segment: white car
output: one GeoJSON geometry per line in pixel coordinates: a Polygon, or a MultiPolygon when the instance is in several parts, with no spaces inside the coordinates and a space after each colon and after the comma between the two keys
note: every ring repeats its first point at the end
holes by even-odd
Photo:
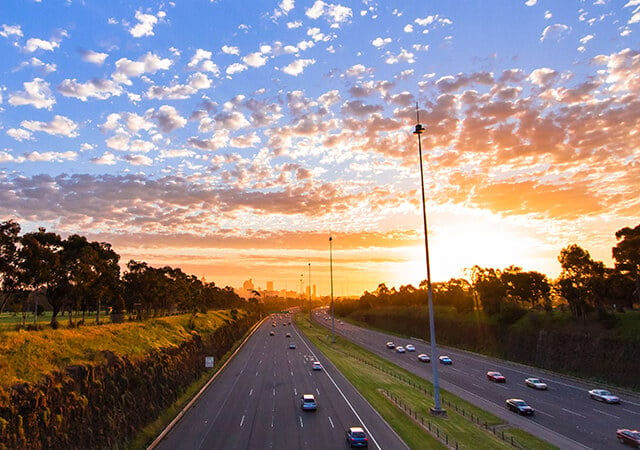
{"type": "Polygon", "coordinates": [[[590,396],[592,399],[607,403],[620,403],[620,399],[607,390],[601,389],[594,389],[589,391],[588,391],[590,396]]]}
{"type": "Polygon", "coordinates": [[[431,362],[430,361],[430,357],[426,354],[419,354],[417,357],[419,361],[427,363],[431,362]]]}
{"type": "Polygon", "coordinates": [[[408,352],[415,352],[415,350],[416,350],[414,345],[412,344],[407,344],[405,347],[408,352]]]}
{"type": "Polygon", "coordinates": [[[386,343],[386,347],[389,349],[393,349],[395,348],[395,344],[392,342],[390,341],[386,343]]]}
{"type": "Polygon", "coordinates": [[[405,353],[406,351],[404,347],[403,346],[400,346],[396,347],[396,352],[399,353],[405,353]]]}
{"type": "Polygon", "coordinates": [[[548,388],[547,384],[538,378],[531,377],[525,379],[525,384],[529,387],[540,390],[547,390],[548,388]]]}

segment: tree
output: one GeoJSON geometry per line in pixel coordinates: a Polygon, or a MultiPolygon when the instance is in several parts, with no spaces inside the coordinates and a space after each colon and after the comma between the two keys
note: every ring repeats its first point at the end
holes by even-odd
{"type": "Polygon", "coordinates": [[[514,301],[522,306],[536,307],[541,302],[546,308],[550,308],[550,298],[551,286],[547,278],[544,274],[535,271],[523,272],[520,267],[510,266],[502,271],[500,277],[501,281],[505,284],[506,294],[509,299],[514,301]]]}
{"type": "Polygon", "coordinates": [[[594,261],[588,252],[577,245],[573,244],[561,250],[558,259],[562,268],[558,282],[560,293],[568,302],[575,317],[583,317],[593,308],[602,308],[604,291],[603,284],[605,270],[603,262],[594,261]]]}
{"type": "Polygon", "coordinates": [[[635,288],[632,293],[632,296],[636,302],[640,302],[640,224],[633,229],[626,227],[619,230],[615,233],[616,239],[620,242],[612,249],[613,257],[616,260],[615,267],[618,271],[627,276],[634,282],[635,288]]]}
{"type": "Polygon", "coordinates": [[[501,272],[499,269],[487,268],[482,268],[476,265],[471,270],[471,277],[474,290],[477,292],[480,303],[485,312],[489,315],[493,315],[499,313],[506,296],[506,291],[504,283],[500,279],[501,272]]]}
{"type": "Polygon", "coordinates": [[[41,226],[37,232],[24,234],[21,239],[20,258],[19,262],[22,281],[27,289],[34,290],[40,289],[45,295],[52,308],[52,314],[51,325],[55,326],[58,314],[69,299],[69,282],[63,272],[61,264],[62,240],[60,236],[54,233],[48,232],[41,226]]]}
{"type": "Polygon", "coordinates": [[[0,312],[4,311],[4,309],[8,302],[13,300],[15,296],[20,289],[19,254],[18,248],[19,242],[20,225],[16,222],[11,220],[0,223],[0,312]]]}

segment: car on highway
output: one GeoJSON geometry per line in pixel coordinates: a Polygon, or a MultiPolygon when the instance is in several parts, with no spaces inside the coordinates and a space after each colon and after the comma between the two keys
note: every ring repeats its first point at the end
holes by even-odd
{"type": "Polygon", "coordinates": [[[533,415],[535,410],[524,401],[525,400],[515,398],[511,398],[506,400],[506,407],[510,410],[518,413],[522,415],[533,415]]]}
{"type": "Polygon", "coordinates": [[[389,349],[393,349],[395,348],[395,344],[392,342],[390,341],[386,343],[386,347],[389,349]]]}
{"type": "Polygon", "coordinates": [[[290,333],[286,333],[285,337],[286,336],[288,339],[289,337],[290,339],[291,335],[290,333]]]}
{"type": "Polygon", "coordinates": [[[402,346],[397,346],[399,347],[395,347],[397,348],[395,349],[397,353],[405,353],[406,351],[404,347],[402,346]]]}
{"type": "Polygon", "coordinates": [[[547,384],[538,378],[532,377],[525,379],[525,384],[529,387],[540,390],[547,390],[548,388],[547,384]]]}
{"type": "Polygon", "coordinates": [[[588,391],[591,398],[595,400],[607,403],[620,403],[619,397],[613,395],[610,391],[602,389],[593,389],[588,391]]]}
{"type": "Polygon", "coordinates": [[[317,408],[317,404],[314,395],[310,394],[304,394],[301,399],[301,406],[302,410],[310,410],[315,411],[317,408]]]}
{"type": "Polygon", "coordinates": [[[423,362],[428,363],[430,362],[430,358],[428,355],[424,354],[419,354],[417,357],[419,361],[423,362]]]}
{"type": "Polygon", "coordinates": [[[269,335],[270,333],[270,336],[274,336],[275,334],[275,332],[274,331],[270,331],[269,335]]]}
{"type": "Polygon", "coordinates": [[[445,355],[441,356],[439,358],[440,363],[446,365],[452,365],[453,362],[452,362],[451,358],[445,355]]]}
{"type": "Polygon", "coordinates": [[[493,382],[500,383],[506,383],[506,377],[503,376],[500,372],[494,371],[488,371],[486,375],[488,380],[493,382]]]}
{"type": "Polygon", "coordinates": [[[616,432],[616,437],[621,443],[633,446],[640,449],[640,431],[636,430],[626,429],[618,429],[616,432]]]}
{"type": "Polygon", "coordinates": [[[314,361],[312,364],[312,370],[322,370],[322,366],[320,362],[318,361],[314,361]]]}
{"type": "Polygon", "coordinates": [[[361,427],[357,427],[353,426],[355,427],[350,427],[347,431],[346,439],[348,444],[352,447],[368,447],[368,439],[364,431],[361,427]]]}
{"type": "Polygon", "coordinates": [[[409,352],[415,352],[416,350],[415,346],[412,344],[407,344],[405,347],[405,349],[409,352]]]}
{"type": "Polygon", "coordinates": [[[289,345],[289,349],[296,349],[296,344],[294,343],[290,343],[289,345]]]}

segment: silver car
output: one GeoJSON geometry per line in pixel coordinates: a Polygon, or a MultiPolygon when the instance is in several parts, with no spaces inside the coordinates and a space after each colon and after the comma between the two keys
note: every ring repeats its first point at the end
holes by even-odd
{"type": "Polygon", "coordinates": [[[607,390],[601,389],[593,389],[588,391],[590,396],[592,399],[607,403],[620,403],[620,399],[607,390]]]}

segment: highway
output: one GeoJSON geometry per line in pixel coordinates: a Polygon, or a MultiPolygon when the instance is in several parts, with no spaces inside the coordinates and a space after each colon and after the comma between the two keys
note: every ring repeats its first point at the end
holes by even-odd
{"type": "MultiPolygon", "coordinates": [[[[617,442],[615,433],[618,428],[640,429],[640,395],[609,389],[621,398],[621,404],[606,404],[591,399],[586,391],[595,388],[608,388],[585,380],[581,380],[542,370],[469,352],[438,346],[440,355],[449,355],[454,363],[450,366],[439,364],[439,381],[442,388],[502,418],[518,427],[557,445],[563,449],[611,449],[622,445],[617,442]],[[505,399],[514,397],[523,399],[536,410],[532,417],[523,417],[505,409],[505,399]],[[538,377],[548,384],[548,391],[536,390],[525,385],[524,380],[528,377],[538,377]],[[501,372],[508,380],[505,384],[488,381],[486,375],[489,370],[501,372]]],[[[432,363],[421,363],[416,359],[419,353],[431,354],[429,344],[417,339],[401,339],[396,336],[367,329],[336,320],[335,325],[336,333],[371,351],[432,382],[432,363]],[[397,345],[415,344],[416,351],[402,354],[386,348],[387,341],[392,341],[397,345]]],[[[331,324],[324,311],[314,311],[315,319],[320,323],[330,328],[331,324]]]]}
{"type": "Polygon", "coordinates": [[[263,322],[181,418],[154,448],[161,449],[308,449],[347,448],[346,429],[351,426],[362,426],[367,432],[370,449],[403,449],[408,448],[389,426],[355,389],[348,383],[329,361],[325,360],[284,315],[277,315],[276,326],[272,326],[272,318],[263,322]],[[318,404],[317,411],[301,411],[300,400],[303,394],[314,394],[318,404]],[[321,371],[311,371],[312,361],[320,361],[324,367],[321,371]],[[291,342],[296,344],[296,349],[288,349],[291,342]]]}

